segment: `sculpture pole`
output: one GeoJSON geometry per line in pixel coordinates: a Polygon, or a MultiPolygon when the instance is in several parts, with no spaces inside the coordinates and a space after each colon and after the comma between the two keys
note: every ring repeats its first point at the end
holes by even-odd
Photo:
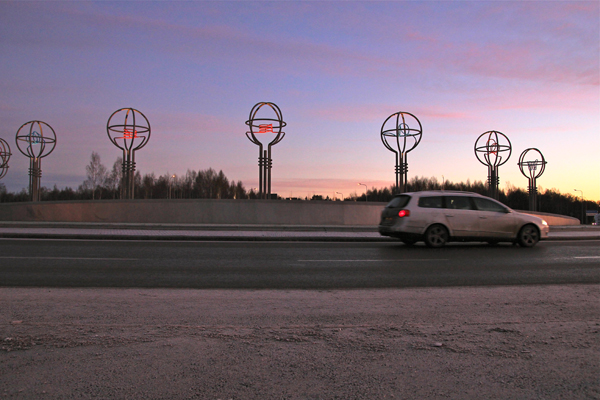
{"type": "Polygon", "coordinates": [[[29,179],[29,187],[30,201],[40,201],[41,175],[42,177],[41,162],[42,158],[50,154],[54,149],[56,145],[56,134],[52,127],[43,121],[30,121],[22,125],[17,132],[15,140],[20,152],[30,158],[29,179]]]}
{"type": "Polygon", "coordinates": [[[529,211],[537,211],[537,179],[542,175],[545,170],[546,162],[542,153],[536,148],[528,148],[520,155],[518,163],[521,172],[528,180],[529,206],[529,211]],[[538,157],[533,160],[525,161],[526,156],[529,152],[538,154],[538,157]]]}
{"type": "Polygon", "coordinates": [[[12,156],[9,144],[4,140],[0,138],[0,179],[4,177],[6,174],[9,167],[8,164],[11,154],[12,156]]]}
{"type": "Polygon", "coordinates": [[[259,155],[258,159],[259,171],[259,192],[258,197],[261,199],[271,199],[271,192],[272,146],[280,142],[286,134],[282,130],[287,124],[283,120],[281,111],[276,104],[268,102],[259,102],[250,111],[249,119],[245,123],[250,129],[246,134],[249,140],[259,147],[259,155]],[[263,143],[257,138],[256,134],[270,134],[275,136],[267,145],[267,150],[264,150],[263,143]],[[265,110],[272,110],[271,117],[264,116],[265,110]],[[260,116],[257,114],[263,109],[260,116]]]}
{"type": "Polygon", "coordinates": [[[497,200],[499,197],[499,184],[498,167],[507,162],[510,157],[512,150],[511,144],[508,138],[503,133],[496,131],[489,131],[480,135],[476,141],[474,149],[477,159],[484,165],[488,166],[488,196],[497,200]],[[507,155],[502,153],[508,153],[507,155]]]}
{"type": "Polygon", "coordinates": [[[123,177],[121,184],[121,199],[134,199],[135,189],[134,181],[135,177],[135,152],[145,146],[150,139],[151,131],[150,125],[144,114],[137,110],[132,108],[123,108],[114,112],[109,118],[107,124],[107,134],[112,143],[123,151],[123,161],[122,165],[123,177]]]}
{"type": "Polygon", "coordinates": [[[406,112],[398,112],[388,117],[384,122],[382,126],[380,135],[384,146],[395,154],[396,163],[395,167],[396,183],[396,192],[401,193],[405,192],[408,181],[407,175],[408,167],[407,157],[408,153],[418,146],[422,137],[422,126],[417,117],[410,113],[406,112]]]}

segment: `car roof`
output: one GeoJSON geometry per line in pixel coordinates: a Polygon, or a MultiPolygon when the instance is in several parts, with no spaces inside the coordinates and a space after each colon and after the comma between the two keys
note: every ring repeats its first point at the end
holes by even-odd
{"type": "Polygon", "coordinates": [[[472,192],[463,191],[443,190],[431,190],[427,191],[408,192],[395,195],[395,196],[408,195],[412,196],[435,195],[449,194],[456,195],[466,195],[470,196],[487,197],[478,193],[472,192]]]}

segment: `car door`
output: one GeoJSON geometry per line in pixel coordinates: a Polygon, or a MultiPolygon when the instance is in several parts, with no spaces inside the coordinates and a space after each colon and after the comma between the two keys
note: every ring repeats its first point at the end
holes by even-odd
{"type": "Polygon", "coordinates": [[[501,204],[490,199],[475,197],[472,198],[477,210],[476,212],[478,216],[481,236],[492,238],[511,238],[515,236],[516,222],[514,215],[508,208],[501,204]]]}
{"type": "Polygon", "coordinates": [[[443,203],[443,197],[438,195],[434,196],[424,195],[426,196],[420,196],[416,207],[414,207],[408,226],[421,233],[429,226],[436,223],[445,222],[443,203]]]}
{"type": "Polygon", "coordinates": [[[445,198],[445,202],[444,215],[446,219],[448,227],[452,230],[452,235],[456,237],[476,237],[480,236],[479,227],[479,218],[475,210],[474,205],[469,196],[457,196],[447,195],[445,198]]]}

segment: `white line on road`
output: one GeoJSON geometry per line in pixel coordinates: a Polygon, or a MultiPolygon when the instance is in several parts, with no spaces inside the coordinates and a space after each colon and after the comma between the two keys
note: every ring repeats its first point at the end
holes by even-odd
{"type": "Polygon", "coordinates": [[[319,259],[314,260],[296,260],[299,262],[391,262],[415,262],[438,261],[448,261],[448,259],[390,259],[386,260],[382,259],[371,259],[353,260],[349,259],[343,260],[319,259]]]}
{"type": "Polygon", "coordinates": [[[573,257],[576,259],[600,259],[600,256],[581,256],[579,257],[573,257]]]}
{"type": "Polygon", "coordinates": [[[121,261],[129,261],[138,260],[135,258],[108,258],[74,257],[46,257],[40,256],[42,257],[28,256],[0,256],[0,259],[33,259],[56,260],[98,260],[121,261]]]}

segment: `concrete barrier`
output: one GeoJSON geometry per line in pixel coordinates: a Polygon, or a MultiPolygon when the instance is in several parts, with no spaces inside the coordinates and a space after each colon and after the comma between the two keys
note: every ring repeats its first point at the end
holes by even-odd
{"type": "MultiPolygon", "coordinates": [[[[381,211],[386,203],[376,202],[281,201],[269,200],[234,200],[190,199],[170,200],[160,199],[158,200],[120,200],[74,201],[21,203],[0,203],[0,221],[45,222],[137,223],[186,224],[274,225],[321,226],[376,226],[379,222],[381,211]]],[[[579,221],[575,218],[551,214],[522,211],[526,213],[543,217],[551,225],[579,225],[579,221]]]]}
{"type": "Polygon", "coordinates": [[[537,216],[544,219],[550,226],[565,226],[580,225],[579,219],[572,217],[553,214],[541,212],[525,211],[519,211],[519,212],[530,215],[537,216]]]}
{"type": "Polygon", "coordinates": [[[380,213],[386,203],[360,202],[289,201],[251,200],[184,199],[180,200],[125,200],[48,202],[26,203],[0,203],[0,221],[91,222],[118,223],[161,223],[184,224],[301,225],[339,225],[374,226],[379,223],[380,213]]]}

